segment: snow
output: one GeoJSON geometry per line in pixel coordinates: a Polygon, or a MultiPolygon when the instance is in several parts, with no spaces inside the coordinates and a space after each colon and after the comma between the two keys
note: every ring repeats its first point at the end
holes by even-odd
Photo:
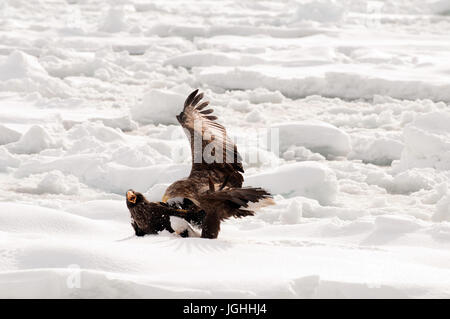
{"type": "Polygon", "coordinates": [[[280,217],[280,222],[283,224],[291,224],[295,225],[295,224],[299,223],[300,219],[302,216],[302,207],[300,203],[294,200],[289,205],[285,211],[284,211],[280,217]]]}
{"type": "Polygon", "coordinates": [[[0,68],[1,80],[5,81],[13,79],[18,79],[30,77],[44,77],[48,76],[47,71],[41,66],[36,58],[25,53],[20,51],[13,51],[5,60],[0,68]]]}
{"type": "Polygon", "coordinates": [[[130,0],[117,1],[107,6],[101,0],[37,1],[3,0],[0,5],[0,284],[0,298],[84,298],[283,298],[450,298],[450,37],[450,6],[448,0],[369,1],[351,0],[316,0],[195,2],[130,0]],[[176,118],[188,93],[200,87],[244,158],[245,185],[265,187],[274,194],[275,205],[262,207],[253,217],[224,221],[218,240],[183,238],[165,231],[155,236],[135,237],[123,194],[130,188],[143,193],[149,200],[159,201],[170,183],[189,174],[190,148],[176,118]]]}
{"type": "Polygon", "coordinates": [[[0,147],[0,170],[2,170],[2,171],[9,167],[18,167],[20,163],[20,160],[13,155],[4,147],[0,147]]]}
{"type": "Polygon", "coordinates": [[[301,162],[297,163],[287,164],[267,171],[250,176],[243,182],[247,185],[258,185],[266,189],[275,194],[279,194],[285,197],[302,196],[315,199],[324,204],[330,204],[335,200],[338,184],[334,172],[322,164],[315,162],[301,162]]]}
{"type": "Polygon", "coordinates": [[[394,70],[389,66],[377,75],[375,68],[362,64],[339,64],[334,66],[319,67],[311,66],[298,68],[281,66],[276,68],[269,66],[259,65],[236,68],[219,67],[211,69],[196,68],[195,73],[201,81],[215,88],[230,89],[253,89],[263,87],[272,90],[278,90],[287,97],[294,98],[299,98],[311,95],[320,95],[330,97],[337,97],[345,99],[369,98],[376,94],[391,96],[400,99],[422,99],[429,98],[436,101],[450,101],[450,87],[449,80],[445,74],[445,79],[436,78],[433,82],[426,82],[422,79],[422,74],[418,71],[412,72],[410,79],[402,77],[404,69],[394,70]],[[348,69],[352,69],[349,73],[344,72],[348,69]]]}
{"type": "Polygon", "coordinates": [[[45,173],[37,184],[35,189],[29,190],[33,193],[40,194],[56,194],[75,195],[79,193],[80,184],[78,179],[72,175],[65,175],[59,171],[52,171],[48,173],[45,173]]]}
{"type": "Polygon", "coordinates": [[[283,152],[293,145],[298,146],[303,146],[314,152],[320,153],[325,156],[334,155],[338,156],[340,155],[345,156],[351,151],[351,143],[350,138],[347,133],[330,124],[319,121],[304,121],[302,122],[291,122],[272,125],[271,128],[279,131],[280,147],[280,151],[283,152]]]}
{"type": "Polygon", "coordinates": [[[0,61],[0,79],[2,83],[0,87],[3,91],[23,91],[24,88],[31,92],[35,91],[47,96],[66,96],[70,95],[70,87],[59,79],[51,77],[39,62],[37,58],[21,51],[15,50],[0,61]]]}
{"type": "Polygon", "coordinates": [[[346,12],[345,8],[336,1],[330,0],[323,0],[321,1],[311,1],[303,3],[299,3],[297,7],[296,11],[294,15],[294,19],[301,21],[305,20],[309,20],[321,22],[330,23],[337,22],[342,20],[346,12]]]}
{"type": "Polygon", "coordinates": [[[8,144],[14,142],[18,141],[21,137],[21,134],[18,132],[7,127],[3,125],[0,125],[0,145],[8,144]]]}
{"type": "Polygon", "coordinates": [[[112,33],[116,32],[125,31],[126,29],[127,23],[125,20],[125,12],[123,7],[116,7],[118,8],[111,7],[108,11],[102,23],[99,28],[99,31],[109,32],[112,33]]]}
{"type": "Polygon", "coordinates": [[[433,112],[416,117],[415,121],[406,127],[404,129],[405,148],[402,154],[400,165],[408,168],[413,167],[431,167],[439,169],[450,169],[450,114],[447,112],[433,112]]]}
{"type": "Polygon", "coordinates": [[[38,153],[44,150],[53,146],[54,144],[50,136],[43,127],[37,125],[33,125],[16,143],[12,143],[7,146],[9,149],[15,153],[24,153],[29,154],[34,153],[38,153]]]}
{"type": "Polygon", "coordinates": [[[143,96],[143,100],[141,104],[134,106],[131,110],[132,119],[143,124],[177,124],[176,116],[179,112],[179,106],[183,105],[186,95],[183,95],[165,90],[157,89],[152,89],[143,96]]]}
{"type": "Polygon", "coordinates": [[[367,163],[371,163],[381,165],[389,165],[395,160],[399,160],[404,148],[404,144],[400,141],[396,139],[385,137],[366,138],[359,138],[352,142],[352,154],[349,154],[349,158],[360,159],[367,163]]]}
{"type": "Polygon", "coordinates": [[[447,195],[441,199],[437,204],[436,207],[436,211],[432,218],[435,221],[450,221],[450,196],[448,195],[447,195]]]}

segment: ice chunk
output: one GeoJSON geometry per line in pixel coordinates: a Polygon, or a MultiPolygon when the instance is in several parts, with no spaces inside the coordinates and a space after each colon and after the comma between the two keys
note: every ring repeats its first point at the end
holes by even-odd
{"type": "Polygon", "coordinates": [[[18,167],[21,161],[14,156],[4,147],[0,147],[0,172],[5,170],[8,167],[18,167]]]}
{"type": "Polygon", "coordinates": [[[43,68],[35,57],[20,51],[15,51],[10,54],[6,60],[0,67],[0,81],[4,81],[14,79],[19,79],[31,77],[44,77],[48,76],[47,71],[43,68]]]}
{"type": "Polygon", "coordinates": [[[0,61],[0,90],[6,91],[29,92],[38,92],[45,96],[54,96],[67,97],[73,92],[71,88],[60,79],[52,77],[48,73],[40,63],[37,58],[21,51],[14,51],[1,63],[0,61]]]}
{"type": "Polygon", "coordinates": [[[20,140],[15,143],[8,145],[8,148],[12,151],[16,153],[30,154],[34,153],[38,153],[45,149],[52,147],[55,145],[54,141],[44,128],[38,125],[34,125],[22,136],[20,140]]]}
{"type": "Polygon", "coordinates": [[[118,32],[126,30],[127,26],[126,17],[125,12],[123,7],[111,7],[108,11],[103,20],[102,23],[99,28],[99,31],[102,31],[112,33],[118,32]]]}
{"type": "Polygon", "coordinates": [[[336,1],[332,0],[317,0],[313,1],[299,3],[295,12],[293,19],[298,21],[307,20],[322,22],[337,22],[341,21],[344,17],[346,13],[345,7],[336,1]]]}
{"type": "Polygon", "coordinates": [[[450,193],[448,190],[447,185],[445,185],[445,189],[446,193],[437,203],[435,212],[432,217],[432,220],[436,222],[446,221],[450,222],[450,193]]]}
{"type": "Polygon", "coordinates": [[[71,175],[66,176],[59,171],[52,171],[45,175],[42,179],[38,184],[36,188],[36,193],[41,194],[47,193],[52,194],[56,194],[73,195],[78,194],[79,190],[79,181],[75,176],[71,175]]]}
{"type": "Polygon", "coordinates": [[[314,199],[325,205],[330,204],[335,200],[338,188],[337,180],[333,171],[324,165],[316,162],[299,162],[296,163],[284,165],[272,170],[250,176],[245,178],[245,185],[259,186],[264,188],[275,194],[280,194],[286,197],[302,196],[314,199]]]}
{"type": "Polygon", "coordinates": [[[22,135],[18,132],[7,127],[3,125],[0,125],[0,145],[2,145],[18,141],[22,135]]]}
{"type": "Polygon", "coordinates": [[[284,224],[294,224],[298,223],[302,215],[302,206],[300,203],[295,200],[293,200],[289,205],[285,211],[280,215],[280,221],[284,224]]]}
{"type": "Polygon", "coordinates": [[[64,175],[61,171],[55,170],[47,173],[41,174],[32,175],[19,183],[18,187],[15,188],[15,191],[23,193],[38,194],[38,195],[47,194],[52,194],[75,195],[79,193],[80,188],[80,184],[79,179],[72,175],[64,175]]]}
{"type": "Polygon", "coordinates": [[[178,124],[176,117],[182,110],[186,96],[166,90],[158,89],[153,89],[144,95],[142,103],[133,107],[131,110],[132,119],[142,124],[178,124]]]}
{"type": "Polygon", "coordinates": [[[94,137],[101,142],[106,143],[117,141],[124,141],[124,136],[120,130],[105,126],[103,123],[95,122],[87,122],[75,126],[68,131],[68,136],[74,139],[80,139],[84,137],[90,138],[94,137]]]}
{"type": "Polygon", "coordinates": [[[402,142],[390,138],[384,137],[371,139],[367,138],[355,139],[352,138],[353,145],[351,154],[349,154],[349,158],[356,159],[360,159],[367,163],[372,163],[378,165],[389,165],[393,162],[391,161],[400,159],[404,146],[402,142]]]}
{"type": "Polygon", "coordinates": [[[404,135],[405,147],[401,157],[400,164],[402,168],[421,167],[430,167],[443,170],[450,170],[450,112],[434,112],[418,116],[414,122],[406,127],[403,132],[404,135]]]}
{"type": "Polygon", "coordinates": [[[319,153],[325,156],[335,155],[338,156],[345,156],[350,152],[351,148],[350,139],[349,135],[342,130],[330,124],[320,121],[300,121],[298,122],[289,122],[274,125],[270,128],[279,130],[280,151],[285,152],[292,145],[305,147],[311,150],[311,151],[319,153]]]}

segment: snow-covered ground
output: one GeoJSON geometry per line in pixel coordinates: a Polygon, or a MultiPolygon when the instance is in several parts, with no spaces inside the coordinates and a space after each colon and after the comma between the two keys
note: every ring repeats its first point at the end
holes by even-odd
{"type": "Polygon", "coordinates": [[[450,0],[426,0],[367,1],[359,0],[262,1],[244,0],[206,1],[126,0],[111,2],[91,0],[3,0],[0,4],[0,297],[243,297],[303,298],[312,297],[450,297],[450,35],[450,0]],[[275,194],[276,205],[264,208],[254,217],[224,222],[218,240],[182,239],[167,233],[140,238],[133,236],[123,193],[130,188],[143,192],[152,200],[159,200],[168,184],[188,174],[190,167],[189,145],[175,119],[187,94],[197,87],[205,92],[221,121],[236,140],[244,161],[246,184],[265,187],[275,194]],[[258,137],[273,131],[277,147],[266,149],[258,137]]]}

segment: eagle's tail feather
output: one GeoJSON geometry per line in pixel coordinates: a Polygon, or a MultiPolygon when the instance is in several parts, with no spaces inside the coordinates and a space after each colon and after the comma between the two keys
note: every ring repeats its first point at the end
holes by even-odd
{"type": "Polygon", "coordinates": [[[222,220],[231,217],[241,217],[254,215],[253,208],[258,208],[257,205],[250,205],[253,203],[264,203],[266,204],[259,207],[266,206],[269,202],[273,203],[271,194],[262,188],[248,187],[243,188],[227,188],[210,193],[206,195],[208,200],[224,203],[225,207],[225,214],[222,215],[222,220]]]}
{"type": "Polygon", "coordinates": [[[255,212],[251,210],[241,209],[235,209],[237,210],[233,210],[233,212],[232,216],[238,218],[240,218],[248,216],[254,216],[255,212]]]}

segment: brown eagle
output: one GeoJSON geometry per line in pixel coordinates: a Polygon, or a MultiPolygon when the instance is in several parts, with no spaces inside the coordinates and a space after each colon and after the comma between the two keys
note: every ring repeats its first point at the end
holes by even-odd
{"type": "Polygon", "coordinates": [[[173,228],[170,224],[170,216],[180,217],[191,223],[197,223],[202,229],[201,238],[217,238],[220,228],[220,222],[231,217],[241,217],[254,215],[254,211],[250,210],[249,203],[256,203],[260,201],[270,204],[272,196],[265,189],[250,187],[242,187],[244,171],[236,145],[228,138],[225,128],[216,122],[217,117],[210,114],[214,111],[208,108],[209,101],[200,103],[203,97],[203,93],[198,94],[198,88],[188,96],[184,104],[184,109],[176,118],[185,131],[191,145],[192,167],[188,177],[175,182],[168,187],[160,203],[150,203],[142,195],[131,190],[127,192],[127,205],[132,215],[136,232],[153,233],[164,229],[173,232],[173,228]],[[137,222],[138,219],[145,221],[144,223],[137,222]]]}
{"type": "Polygon", "coordinates": [[[241,188],[243,181],[243,169],[241,156],[239,154],[236,146],[228,137],[225,128],[220,124],[216,122],[217,117],[211,114],[214,110],[207,108],[209,101],[200,103],[203,97],[203,93],[198,94],[198,88],[188,96],[184,104],[184,109],[176,118],[183,128],[190,142],[192,165],[190,175],[186,178],[175,182],[168,187],[163,197],[163,201],[165,202],[173,198],[187,198],[197,205],[199,204],[197,197],[210,189],[210,181],[216,187],[225,186],[237,188],[241,188]]]}
{"type": "Polygon", "coordinates": [[[131,215],[132,221],[131,225],[134,229],[137,236],[143,236],[147,234],[156,234],[161,231],[166,230],[171,233],[175,232],[183,237],[195,237],[196,233],[192,228],[188,222],[200,224],[204,216],[204,212],[190,212],[187,210],[180,211],[177,207],[173,207],[167,203],[159,202],[150,202],[140,193],[130,189],[127,191],[126,198],[127,198],[126,203],[131,215]],[[181,218],[184,222],[180,222],[181,218]]]}

